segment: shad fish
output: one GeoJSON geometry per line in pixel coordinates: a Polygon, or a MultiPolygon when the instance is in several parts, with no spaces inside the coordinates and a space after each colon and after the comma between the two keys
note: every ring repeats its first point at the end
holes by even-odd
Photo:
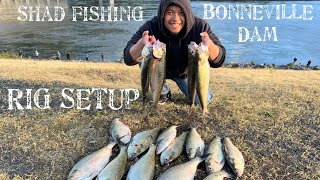
{"type": "Polygon", "coordinates": [[[204,158],[197,157],[187,162],[173,167],[169,169],[161,174],[160,175],[157,180],[191,180],[195,177],[198,164],[204,160],[204,158]]]}
{"type": "Polygon", "coordinates": [[[169,144],[173,141],[176,136],[177,129],[176,131],[177,126],[170,126],[170,127],[166,129],[158,136],[157,141],[158,143],[156,152],[157,156],[159,154],[167,148],[169,144]]]}
{"type": "Polygon", "coordinates": [[[127,180],[152,180],[154,176],[155,172],[155,163],[156,157],[155,153],[156,149],[156,145],[152,144],[149,149],[147,153],[143,156],[132,166],[131,166],[127,176],[127,180]]]}
{"type": "Polygon", "coordinates": [[[237,178],[233,175],[229,173],[224,170],[221,171],[213,172],[203,179],[204,180],[224,180],[226,178],[231,179],[235,179],[237,178]]]}
{"type": "Polygon", "coordinates": [[[127,162],[127,147],[122,145],[119,155],[112,160],[98,175],[97,178],[97,180],[121,180],[122,176],[124,175],[127,162]]]}
{"type": "Polygon", "coordinates": [[[160,128],[154,128],[154,129],[141,132],[135,135],[132,139],[128,147],[128,151],[127,149],[128,155],[128,159],[131,160],[135,158],[149,148],[150,146],[156,139],[157,135],[160,130],[160,128]]]}
{"type": "Polygon", "coordinates": [[[116,142],[121,144],[124,145],[130,142],[131,136],[131,132],[128,126],[121,122],[120,119],[121,118],[116,118],[112,121],[111,126],[111,133],[112,137],[116,142]]]}
{"type": "Polygon", "coordinates": [[[141,79],[142,97],[143,105],[145,105],[148,96],[150,83],[149,70],[150,67],[154,58],[153,55],[153,49],[152,42],[148,42],[144,47],[142,50],[142,54],[141,52],[143,59],[142,57],[141,68],[141,79]]]}
{"type": "Polygon", "coordinates": [[[68,178],[68,180],[91,180],[98,175],[98,174],[107,164],[112,154],[112,149],[116,143],[117,142],[109,142],[111,143],[101,149],[94,152],[83,158],[77,163],[75,165],[70,172],[68,178]]]}
{"type": "Polygon", "coordinates": [[[203,115],[209,115],[209,112],[207,108],[207,103],[209,86],[210,76],[210,67],[208,59],[209,57],[208,48],[209,47],[202,44],[198,45],[196,43],[192,43],[188,45],[188,85],[189,99],[190,107],[193,108],[196,94],[197,93],[199,98],[202,109],[203,115]]]}
{"type": "MultiPolygon", "coordinates": [[[[166,69],[166,45],[158,40],[154,42],[148,42],[145,46],[142,51],[142,56],[143,58],[141,66],[141,79],[142,93],[143,105],[145,105],[149,90],[149,86],[151,87],[153,104],[156,106],[158,103],[161,93],[162,88],[165,81],[166,69]]],[[[156,39],[153,36],[152,39],[156,39]]]]}
{"type": "Polygon", "coordinates": [[[153,104],[156,106],[158,104],[163,86],[166,78],[165,76],[166,74],[166,45],[158,40],[153,45],[153,53],[154,57],[152,65],[151,65],[149,73],[150,73],[150,88],[151,86],[153,104]]]}
{"type": "Polygon", "coordinates": [[[176,137],[165,150],[161,153],[160,157],[160,161],[161,165],[167,165],[167,164],[175,159],[181,154],[183,150],[184,144],[187,134],[187,132],[183,132],[180,136],[176,137]]]}
{"type": "Polygon", "coordinates": [[[207,154],[209,155],[205,161],[206,167],[206,169],[209,174],[211,173],[220,171],[224,166],[225,164],[225,158],[223,152],[223,146],[220,137],[216,137],[208,146],[206,153],[207,154]]]}
{"type": "Polygon", "coordinates": [[[239,177],[240,177],[243,175],[244,169],[244,164],[245,164],[243,156],[236,146],[234,146],[230,139],[227,137],[226,136],[223,140],[223,148],[226,160],[235,174],[239,177]]]}
{"type": "Polygon", "coordinates": [[[200,135],[197,133],[196,128],[191,128],[191,130],[188,135],[186,141],[186,150],[188,158],[191,159],[195,158],[196,154],[197,155],[201,157],[203,156],[205,147],[205,144],[200,135]]]}

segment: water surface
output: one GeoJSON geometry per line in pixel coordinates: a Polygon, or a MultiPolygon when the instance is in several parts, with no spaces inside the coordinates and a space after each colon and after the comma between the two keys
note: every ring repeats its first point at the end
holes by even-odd
{"type": "MultiPolygon", "coordinates": [[[[106,57],[106,61],[114,61],[120,59],[124,48],[127,42],[131,37],[145,21],[156,15],[159,1],[143,0],[132,1],[116,0],[114,6],[134,7],[141,6],[143,9],[143,21],[126,20],[122,21],[103,22],[99,21],[95,22],[72,21],[72,6],[109,6],[111,2],[104,0],[88,0],[84,1],[66,0],[55,0],[54,1],[48,0],[39,2],[30,0],[28,5],[33,6],[48,7],[59,6],[64,7],[66,14],[65,19],[61,22],[23,22],[17,20],[19,6],[26,4],[25,0],[0,0],[0,49],[7,49],[16,53],[21,49],[26,56],[31,56],[33,52],[37,49],[43,58],[53,57],[58,49],[62,54],[62,58],[66,59],[65,55],[68,51],[73,59],[84,59],[86,53],[89,53],[89,60],[101,61],[100,53],[104,53],[106,57]]],[[[204,17],[204,4],[210,4],[217,8],[220,4],[226,7],[240,5],[270,5],[286,4],[287,15],[291,14],[292,4],[296,4],[297,8],[296,14],[299,15],[303,12],[303,5],[312,5],[313,21],[276,19],[274,11],[268,20],[263,11],[264,19],[259,21],[246,18],[242,20],[237,20],[233,13],[231,19],[227,18],[223,20],[215,18],[207,20],[215,34],[217,34],[227,49],[227,61],[237,63],[249,63],[253,61],[259,64],[286,64],[291,63],[294,57],[298,57],[298,63],[306,64],[310,57],[313,65],[320,65],[320,53],[318,45],[320,38],[320,22],[319,18],[320,8],[320,1],[290,1],[224,2],[200,1],[193,1],[192,5],[194,13],[200,17],[204,17]],[[264,30],[265,27],[276,27],[277,41],[263,41],[259,42],[255,41],[239,42],[239,27],[245,27],[249,30],[251,39],[255,27],[258,28],[260,36],[263,40],[264,30]]]]}

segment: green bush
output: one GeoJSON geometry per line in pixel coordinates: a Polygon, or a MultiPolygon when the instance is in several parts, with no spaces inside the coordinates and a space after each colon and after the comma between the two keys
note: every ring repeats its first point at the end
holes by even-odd
{"type": "Polygon", "coordinates": [[[0,53],[0,58],[11,58],[16,59],[20,57],[16,54],[8,52],[3,52],[5,53],[0,53]]]}

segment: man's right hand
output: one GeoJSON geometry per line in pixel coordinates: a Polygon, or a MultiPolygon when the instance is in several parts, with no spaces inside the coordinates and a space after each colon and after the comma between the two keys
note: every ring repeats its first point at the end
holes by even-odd
{"type": "Polygon", "coordinates": [[[141,42],[143,46],[144,46],[149,43],[151,43],[151,45],[156,42],[156,38],[152,35],[152,36],[149,35],[149,31],[144,31],[142,34],[141,42]]]}
{"type": "Polygon", "coordinates": [[[152,35],[152,36],[149,35],[149,31],[144,31],[142,34],[142,36],[138,42],[130,48],[130,54],[135,61],[134,65],[141,61],[142,57],[142,55],[141,53],[144,46],[149,43],[150,46],[154,43],[156,42],[156,38],[152,35]]]}

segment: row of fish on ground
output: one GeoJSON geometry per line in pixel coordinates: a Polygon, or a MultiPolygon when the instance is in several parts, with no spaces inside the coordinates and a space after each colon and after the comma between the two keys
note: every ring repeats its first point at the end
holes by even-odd
{"type": "MultiPolygon", "coordinates": [[[[163,86],[166,78],[166,45],[158,40],[156,41],[154,36],[151,36],[151,41],[146,44],[142,50],[141,75],[142,97],[144,107],[147,100],[150,86],[152,97],[152,101],[155,106],[158,104],[163,86]]],[[[188,97],[190,108],[192,109],[194,108],[196,92],[199,98],[202,109],[203,115],[209,115],[209,112],[207,108],[207,103],[209,86],[210,76],[210,67],[208,59],[209,57],[208,46],[206,46],[201,43],[198,45],[193,42],[188,45],[188,91],[189,97],[188,97]]]]}
{"type": "Polygon", "coordinates": [[[68,176],[68,180],[91,180],[95,178],[98,180],[120,180],[125,173],[127,162],[139,158],[137,162],[131,166],[127,175],[127,180],[150,180],[154,179],[156,164],[156,155],[160,155],[160,164],[164,166],[176,159],[182,153],[185,148],[189,161],[173,167],[160,174],[157,180],[195,179],[198,164],[205,160],[206,171],[209,175],[204,180],[220,179],[227,178],[234,179],[243,175],[244,169],[244,159],[242,154],[232,143],[228,137],[222,138],[217,137],[205,147],[205,143],[194,127],[188,132],[183,132],[177,137],[177,126],[173,125],[163,130],[156,128],[138,133],[131,140],[131,132],[129,127],[122,122],[120,118],[114,118],[111,124],[111,135],[113,140],[106,146],[88,155],[75,164],[68,176]],[[112,154],[112,149],[117,143],[120,148],[120,152],[110,163],[109,160],[112,154]],[[232,172],[222,170],[225,166],[226,161],[231,168],[232,172]],[[146,151],[145,155],[141,155],[146,151]]]}

